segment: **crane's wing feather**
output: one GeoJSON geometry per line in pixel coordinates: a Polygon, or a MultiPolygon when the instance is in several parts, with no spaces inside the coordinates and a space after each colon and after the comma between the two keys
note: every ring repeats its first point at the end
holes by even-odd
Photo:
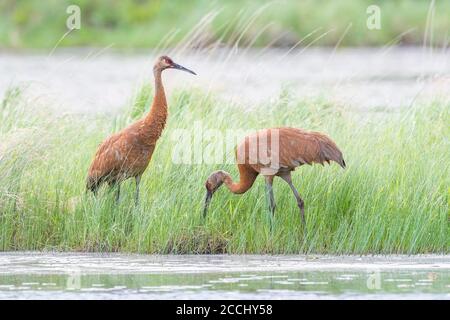
{"type": "Polygon", "coordinates": [[[115,171],[119,170],[120,163],[118,160],[122,157],[121,138],[121,134],[117,133],[107,138],[104,142],[100,144],[95,155],[88,172],[87,183],[87,188],[91,189],[96,188],[99,182],[109,175],[113,175],[115,171]]]}
{"type": "Polygon", "coordinates": [[[345,163],[341,152],[334,142],[327,135],[317,132],[310,132],[294,128],[284,127],[280,128],[264,129],[248,136],[236,147],[236,155],[238,163],[244,163],[249,165],[255,170],[265,175],[273,175],[278,173],[282,170],[292,170],[296,167],[304,164],[321,163],[334,161],[345,168],[345,163]]]}
{"type": "Polygon", "coordinates": [[[322,133],[318,132],[310,132],[294,128],[278,128],[279,132],[280,150],[280,162],[281,166],[294,167],[304,164],[321,163],[335,161],[344,168],[345,164],[342,153],[333,141],[329,137],[322,133]]]}

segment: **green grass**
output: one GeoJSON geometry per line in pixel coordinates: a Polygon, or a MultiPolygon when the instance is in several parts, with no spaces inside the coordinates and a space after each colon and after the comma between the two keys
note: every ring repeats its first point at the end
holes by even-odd
{"type": "Polygon", "coordinates": [[[131,0],[3,0],[0,4],[0,48],[31,48],[52,49],[57,43],[59,47],[70,46],[112,46],[117,48],[156,47],[174,46],[188,38],[192,47],[211,45],[218,42],[222,44],[245,46],[291,46],[306,37],[300,46],[305,46],[309,44],[331,46],[376,46],[396,43],[422,45],[425,38],[427,45],[445,46],[448,42],[450,1],[436,0],[434,14],[429,14],[430,0],[362,0],[358,1],[350,0],[329,1],[325,0],[277,0],[273,1],[241,0],[222,1],[196,0],[187,1],[177,0],[164,1],[160,0],[135,1],[131,0]],[[60,38],[67,32],[66,23],[68,16],[65,9],[73,3],[81,8],[81,29],[72,32],[59,43],[60,38]],[[369,30],[366,25],[368,16],[366,12],[367,6],[377,4],[381,10],[381,30],[369,30]]]}
{"type": "Polygon", "coordinates": [[[449,136],[450,104],[441,102],[431,102],[397,111],[364,115],[348,111],[325,100],[313,101],[295,99],[286,92],[275,103],[260,106],[247,112],[229,103],[196,91],[181,91],[169,94],[170,112],[168,124],[141,183],[141,205],[135,208],[133,200],[134,186],[132,179],[123,184],[121,202],[116,206],[113,194],[106,188],[102,189],[97,199],[85,192],[85,179],[88,167],[98,144],[109,134],[132,122],[146,110],[151,91],[147,88],[136,95],[136,100],[117,117],[50,116],[42,112],[18,89],[8,90],[0,107],[0,250],[44,250],[121,251],[155,253],[319,253],[340,254],[449,252],[449,136]],[[283,181],[276,178],[274,188],[278,207],[271,233],[264,192],[264,180],[260,176],[250,191],[240,196],[231,194],[223,187],[214,196],[207,219],[202,221],[201,214],[205,180],[213,169],[226,169],[237,179],[237,171],[234,165],[173,164],[172,156],[176,142],[171,136],[177,128],[192,128],[195,121],[202,121],[204,127],[218,129],[250,129],[286,125],[324,131],[334,139],[343,151],[348,167],[344,171],[337,165],[300,167],[292,177],[306,203],[307,234],[303,229],[293,195],[283,181]]]}

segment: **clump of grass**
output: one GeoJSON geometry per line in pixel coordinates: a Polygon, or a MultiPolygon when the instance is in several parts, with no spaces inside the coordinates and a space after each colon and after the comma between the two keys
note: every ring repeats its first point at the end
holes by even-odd
{"type": "MultiPolygon", "coordinates": [[[[142,179],[140,207],[135,207],[133,200],[134,185],[131,180],[123,184],[121,202],[116,206],[113,194],[105,187],[97,198],[85,193],[85,178],[87,169],[98,144],[110,133],[124,126],[142,113],[142,100],[148,101],[148,92],[145,88],[122,116],[103,116],[93,120],[78,116],[54,117],[50,119],[34,114],[20,112],[15,116],[6,116],[27,101],[18,93],[13,100],[7,95],[1,106],[0,143],[8,148],[0,148],[0,250],[43,250],[120,251],[154,253],[325,253],[333,254],[410,253],[448,252],[449,236],[448,217],[450,170],[448,159],[450,105],[446,102],[433,102],[374,117],[348,112],[327,101],[311,101],[288,98],[286,92],[275,104],[259,106],[248,112],[226,101],[219,101],[213,96],[193,91],[179,91],[171,96],[169,121],[148,168],[142,179]],[[323,131],[329,134],[343,151],[348,167],[344,171],[336,165],[324,168],[319,165],[300,167],[292,177],[306,203],[307,234],[302,226],[295,201],[287,185],[276,181],[274,189],[278,207],[271,232],[262,179],[258,179],[253,188],[242,196],[231,195],[224,187],[215,194],[207,220],[200,218],[204,192],[204,182],[211,171],[222,168],[237,177],[237,168],[230,164],[176,164],[171,157],[178,141],[172,135],[176,129],[191,128],[196,121],[201,121],[205,129],[255,129],[273,126],[291,126],[323,131]]],[[[213,142],[204,139],[201,143],[205,147],[213,142]]]]}

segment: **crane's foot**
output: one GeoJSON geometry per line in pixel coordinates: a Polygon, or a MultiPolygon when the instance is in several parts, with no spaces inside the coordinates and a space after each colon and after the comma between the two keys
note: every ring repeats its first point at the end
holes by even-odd
{"type": "Polygon", "coordinates": [[[274,228],[275,220],[275,212],[276,206],[274,206],[269,208],[268,216],[270,232],[272,233],[274,228]]]}
{"type": "Polygon", "coordinates": [[[307,227],[306,222],[304,208],[304,202],[302,201],[298,203],[298,205],[300,210],[300,214],[303,227],[304,232],[305,236],[307,232],[307,227]]]}
{"type": "Polygon", "coordinates": [[[305,214],[304,205],[304,201],[300,199],[298,201],[298,205],[300,212],[301,219],[303,224],[304,224],[305,227],[306,225],[305,214]]]}
{"type": "Polygon", "coordinates": [[[275,216],[275,212],[276,206],[274,206],[270,208],[270,213],[272,218],[276,217],[275,216]]]}
{"type": "Polygon", "coordinates": [[[141,175],[135,177],[136,186],[135,197],[135,206],[138,206],[139,204],[139,199],[140,187],[139,189],[140,185],[141,175]]]}

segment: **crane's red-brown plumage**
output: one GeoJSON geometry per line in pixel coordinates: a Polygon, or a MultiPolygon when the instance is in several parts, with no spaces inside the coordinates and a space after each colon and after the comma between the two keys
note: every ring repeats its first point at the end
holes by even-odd
{"type": "Polygon", "coordinates": [[[136,202],[138,198],[138,190],[140,178],[147,167],[154,151],[157,141],[161,135],[165,126],[168,113],[167,108],[167,103],[161,76],[162,71],[169,68],[177,69],[189,72],[195,74],[194,72],[174,63],[168,56],[162,56],[156,62],[153,69],[155,80],[155,94],[150,111],[145,117],[132,124],[126,128],[106,139],[99,147],[90,166],[86,183],[89,190],[95,192],[102,183],[106,182],[111,185],[119,184],[123,181],[131,177],[135,177],[137,186],[136,195],[136,202]]]}
{"type": "Polygon", "coordinates": [[[236,150],[236,155],[239,162],[246,164],[259,173],[264,173],[264,175],[278,175],[287,171],[291,171],[300,165],[307,164],[318,163],[322,164],[326,162],[334,161],[345,168],[345,163],[341,152],[333,141],[329,137],[322,133],[318,132],[311,132],[300,129],[287,127],[278,128],[264,129],[248,136],[239,144],[236,150]],[[270,159],[276,159],[278,163],[271,161],[264,164],[260,156],[266,152],[270,159]],[[278,145],[278,157],[271,157],[274,145],[278,145]],[[258,142],[263,141],[263,146],[266,150],[260,150],[259,144],[251,143],[255,141],[258,142]],[[251,148],[257,148],[256,152],[251,152],[251,148]],[[275,144],[272,143],[273,138],[277,140],[275,144]]]}
{"type": "Polygon", "coordinates": [[[239,182],[233,182],[229,173],[220,170],[212,173],[205,183],[207,191],[204,214],[215,191],[224,183],[232,193],[239,194],[245,193],[253,184],[259,174],[265,175],[270,200],[271,210],[274,214],[275,206],[272,189],[273,177],[279,176],[288,183],[295,195],[303,220],[304,218],[304,203],[292,183],[291,172],[297,167],[305,164],[337,162],[344,169],[346,165],[342,153],[333,141],[323,133],[288,127],[281,127],[261,130],[253,134],[246,136],[236,149],[236,156],[240,177],[239,182]]]}
{"type": "MultiPolygon", "coordinates": [[[[148,165],[154,150],[157,140],[162,132],[163,126],[160,129],[153,126],[146,125],[145,119],[142,119],[106,139],[98,148],[88,172],[87,186],[90,190],[95,191],[103,181],[112,184],[119,183],[124,180],[133,177],[140,176],[145,170],[148,165]]],[[[161,118],[168,117],[161,114],[161,118]]]]}

